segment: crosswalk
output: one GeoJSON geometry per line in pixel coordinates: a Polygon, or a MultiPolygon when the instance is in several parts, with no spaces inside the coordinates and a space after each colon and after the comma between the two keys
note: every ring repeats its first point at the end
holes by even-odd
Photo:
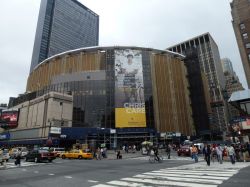
{"type": "Polygon", "coordinates": [[[221,184],[226,180],[227,180],[231,177],[239,172],[239,170],[245,167],[250,166],[250,163],[237,163],[234,165],[228,162],[221,164],[216,163],[211,165],[212,166],[207,166],[205,162],[198,163],[180,166],[178,167],[168,168],[137,174],[131,177],[127,177],[116,180],[110,181],[103,184],[98,184],[91,187],[118,187],[125,186],[137,187],[162,186],[172,186],[193,187],[216,187],[221,184]]]}
{"type": "MultiPolygon", "coordinates": [[[[28,162],[21,162],[21,167],[26,167],[33,166],[42,165],[46,163],[42,163],[28,162]]],[[[3,165],[5,166],[2,166],[2,170],[3,169],[18,168],[19,166],[14,164],[13,162],[8,162],[3,165]]]]}
{"type": "MultiPolygon", "coordinates": [[[[188,161],[192,161],[191,157],[185,157],[175,156],[171,156],[170,159],[169,159],[165,156],[163,156],[163,160],[178,160],[188,161]]],[[[144,156],[146,157],[140,157],[130,158],[127,159],[131,160],[141,160],[146,161],[144,160],[149,160],[149,156],[144,156]]],[[[202,157],[200,157],[199,160],[202,161],[205,159],[202,157]]]]}

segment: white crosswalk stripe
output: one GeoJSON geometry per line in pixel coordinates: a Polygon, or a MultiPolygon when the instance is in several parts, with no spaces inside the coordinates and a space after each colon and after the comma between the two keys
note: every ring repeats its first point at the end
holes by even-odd
{"type": "Polygon", "coordinates": [[[97,184],[92,187],[113,187],[130,186],[132,187],[167,186],[204,187],[216,187],[221,184],[226,180],[227,180],[234,175],[238,173],[240,169],[250,166],[250,163],[237,163],[233,166],[230,162],[226,162],[222,164],[216,163],[210,165],[212,166],[207,166],[205,162],[197,163],[175,167],[171,168],[167,168],[154,171],[146,172],[141,174],[137,174],[131,177],[127,177],[117,180],[109,181],[104,184],[97,184]]]}
{"type": "MultiPolygon", "coordinates": [[[[42,165],[46,163],[42,163],[28,162],[21,162],[21,167],[26,167],[31,166],[42,165]]],[[[6,168],[4,169],[17,168],[20,166],[13,164],[15,163],[9,162],[5,164],[6,166],[6,168]]]]}
{"type": "MultiPolygon", "coordinates": [[[[172,160],[177,160],[190,161],[194,161],[190,158],[192,157],[187,157],[179,156],[181,157],[177,156],[171,156],[169,160],[165,155],[164,157],[163,155],[163,160],[167,160],[171,161],[172,160]]],[[[146,157],[138,157],[132,158],[128,158],[128,160],[141,160],[146,161],[144,160],[149,160],[149,156],[144,156],[146,157]]],[[[202,161],[205,159],[201,157],[200,156],[199,160],[202,161]]]]}

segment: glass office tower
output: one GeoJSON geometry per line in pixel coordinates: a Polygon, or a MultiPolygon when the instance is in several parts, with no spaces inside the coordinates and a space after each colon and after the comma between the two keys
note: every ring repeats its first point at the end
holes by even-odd
{"type": "Polygon", "coordinates": [[[32,59],[30,68],[30,72],[41,62],[47,58],[59,53],[69,50],[78,48],[82,47],[97,46],[99,39],[99,16],[95,13],[77,1],[75,0],[42,0],[41,2],[34,45],[32,59]]]}

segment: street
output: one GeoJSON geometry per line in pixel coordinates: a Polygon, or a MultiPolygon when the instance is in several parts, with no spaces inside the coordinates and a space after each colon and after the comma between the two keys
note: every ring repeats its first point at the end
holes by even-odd
{"type": "Polygon", "coordinates": [[[7,164],[7,169],[3,170],[0,170],[0,186],[7,187],[42,187],[46,186],[63,187],[69,186],[73,187],[82,186],[86,187],[90,186],[101,187],[126,186],[185,186],[200,187],[205,186],[209,187],[218,186],[250,186],[250,182],[248,179],[250,168],[250,162],[245,162],[237,163],[233,165],[229,162],[224,162],[221,166],[218,162],[212,163],[210,167],[206,166],[206,163],[201,158],[199,163],[194,163],[189,157],[178,157],[174,156],[170,159],[164,159],[163,163],[156,163],[152,164],[148,162],[148,156],[143,157],[134,157],[117,160],[113,159],[93,160],[68,160],[57,159],[52,163],[46,163],[22,162],[21,168],[14,166],[13,160],[7,164]]]}

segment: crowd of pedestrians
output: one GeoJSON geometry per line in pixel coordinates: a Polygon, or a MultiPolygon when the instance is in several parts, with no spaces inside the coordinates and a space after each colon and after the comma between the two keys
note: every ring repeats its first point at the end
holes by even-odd
{"type": "MultiPolygon", "coordinates": [[[[238,145],[234,144],[223,146],[222,146],[219,144],[211,144],[213,145],[207,144],[205,145],[202,151],[202,153],[206,162],[207,162],[207,165],[210,166],[210,161],[215,162],[215,161],[221,164],[223,164],[223,159],[224,161],[227,157],[233,165],[237,160],[237,162],[241,161],[246,162],[247,158],[247,154],[249,158],[250,156],[250,146],[247,142],[246,144],[240,144],[238,145]]],[[[194,162],[198,162],[198,155],[199,151],[197,147],[193,145],[190,148],[191,157],[196,161],[194,162]]]]}

